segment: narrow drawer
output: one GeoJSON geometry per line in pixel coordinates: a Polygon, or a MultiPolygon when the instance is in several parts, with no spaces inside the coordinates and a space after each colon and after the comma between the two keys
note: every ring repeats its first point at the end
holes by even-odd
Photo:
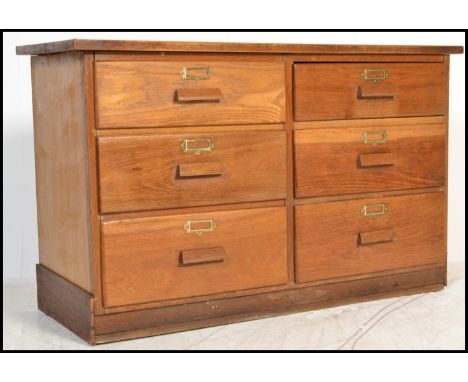
{"type": "Polygon", "coordinates": [[[295,274],[297,282],[307,282],[375,272],[445,262],[444,238],[444,193],[438,192],[425,194],[313,204],[298,206],[295,211],[296,227],[296,245],[295,274]]]}
{"type": "Polygon", "coordinates": [[[96,123],[98,128],[207,125],[222,124],[274,123],[284,121],[285,107],[284,68],[281,62],[213,62],[189,61],[187,62],[96,62],[95,69],[96,123]]]}
{"type": "Polygon", "coordinates": [[[190,297],[283,284],[287,282],[286,213],[284,206],[243,210],[223,211],[111,221],[102,222],[102,276],[104,305],[108,307],[190,297]]]}
{"type": "Polygon", "coordinates": [[[295,64],[294,69],[294,116],[297,121],[392,117],[438,115],[444,115],[447,102],[447,75],[444,63],[341,63],[337,64],[325,63],[314,63],[312,64],[295,64]]]}
{"type": "Polygon", "coordinates": [[[282,199],[286,197],[286,136],[284,131],[263,131],[261,132],[238,132],[155,135],[109,136],[98,138],[98,156],[100,203],[100,209],[102,213],[134,211],[231,203],[282,199]]]}
{"type": "Polygon", "coordinates": [[[323,129],[296,130],[294,135],[295,149],[295,177],[296,197],[307,197],[333,195],[438,186],[444,185],[445,173],[445,126],[441,123],[418,123],[416,119],[407,125],[390,126],[377,121],[368,127],[337,128],[333,126],[323,129]]]}

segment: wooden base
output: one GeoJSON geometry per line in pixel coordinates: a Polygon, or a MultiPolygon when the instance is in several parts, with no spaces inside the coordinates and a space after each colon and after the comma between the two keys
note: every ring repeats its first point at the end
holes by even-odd
{"type": "Polygon", "coordinates": [[[94,297],[41,265],[37,265],[38,308],[91,344],[104,343],[213,326],[291,313],[366,301],[432,291],[443,290],[445,279],[445,267],[438,267],[422,270],[408,270],[397,274],[303,287],[253,295],[211,300],[171,306],[100,315],[96,315],[93,308],[94,297]]]}
{"type": "Polygon", "coordinates": [[[38,263],[36,267],[38,308],[43,312],[63,325],[80,337],[91,344],[95,344],[94,323],[94,299],[92,295],[38,263]]]}

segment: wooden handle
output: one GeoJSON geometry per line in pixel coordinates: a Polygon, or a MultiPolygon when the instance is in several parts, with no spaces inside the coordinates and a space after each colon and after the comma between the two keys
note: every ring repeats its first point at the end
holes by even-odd
{"type": "Polygon", "coordinates": [[[218,176],[222,175],[223,171],[223,167],[221,163],[214,162],[203,162],[205,163],[182,164],[178,165],[177,178],[207,177],[218,176]]]}
{"type": "Polygon", "coordinates": [[[380,230],[368,232],[358,232],[358,245],[367,245],[388,242],[393,241],[394,233],[392,229],[383,229],[385,230],[380,230]]]}
{"type": "Polygon", "coordinates": [[[200,103],[219,102],[224,99],[223,95],[219,89],[215,88],[196,88],[198,89],[190,88],[184,88],[175,90],[174,99],[175,103],[200,103]]]}
{"type": "Polygon", "coordinates": [[[374,167],[385,166],[393,166],[394,162],[394,157],[392,153],[373,153],[371,154],[363,154],[359,155],[359,166],[362,168],[374,167]]]}
{"type": "Polygon", "coordinates": [[[389,100],[394,99],[394,95],[393,94],[389,94],[385,92],[380,93],[380,92],[373,89],[372,91],[363,87],[359,86],[358,88],[357,95],[357,99],[362,100],[385,100],[385,99],[389,100]]]}
{"type": "Polygon", "coordinates": [[[220,247],[214,247],[216,248],[202,249],[190,250],[182,251],[180,257],[181,264],[185,266],[186,265],[202,264],[218,262],[223,262],[226,255],[224,248],[220,247]]]}

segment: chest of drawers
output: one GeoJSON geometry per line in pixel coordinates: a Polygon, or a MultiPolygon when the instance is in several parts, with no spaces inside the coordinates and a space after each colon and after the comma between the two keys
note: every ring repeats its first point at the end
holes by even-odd
{"type": "Polygon", "coordinates": [[[446,282],[447,214],[447,157],[449,54],[462,52],[462,47],[245,44],[75,40],[18,47],[17,54],[31,54],[40,262],[37,266],[38,308],[90,343],[94,344],[222,324],[366,300],[442,289],[446,282]]]}

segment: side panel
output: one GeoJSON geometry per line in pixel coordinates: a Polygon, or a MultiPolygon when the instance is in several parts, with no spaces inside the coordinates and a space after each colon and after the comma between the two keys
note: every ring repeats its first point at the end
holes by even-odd
{"type": "Polygon", "coordinates": [[[87,162],[86,112],[83,71],[83,55],[72,53],[32,57],[32,80],[36,171],[36,183],[40,263],[85,290],[92,292],[89,202],[87,162]]]}

